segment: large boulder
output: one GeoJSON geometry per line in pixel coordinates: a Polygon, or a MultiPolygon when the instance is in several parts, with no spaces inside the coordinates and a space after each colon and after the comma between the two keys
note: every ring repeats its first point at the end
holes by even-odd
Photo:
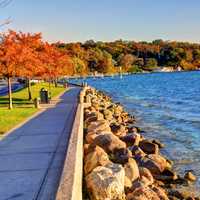
{"type": "Polygon", "coordinates": [[[90,132],[105,131],[109,131],[110,132],[111,130],[109,124],[106,120],[97,120],[99,121],[91,122],[87,128],[87,132],[89,133],[90,132]]]}
{"type": "Polygon", "coordinates": [[[147,178],[144,176],[141,177],[133,182],[132,187],[128,190],[133,192],[139,188],[143,187],[147,187],[151,185],[151,183],[148,178],[147,178]]]}
{"type": "Polygon", "coordinates": [[[165,158],[160,155],[156,154],[152,154],[150,155],[149,155],[141,159],[139,163],[140,163],[140,166],[144,167],[150,170],[153,176],[160,175],[168,166],[168,164],[165,158]]]}
{"type": "Polygon", "coordinates": [[[128,133],[128,134],[120,138],[122,140],[128,145],[126,146],[134,146],[132,145],[137,146],[138,146],[140,141],[140,134],[136,133],[128,133]]]}
{"type": "Polygon", "coordinates": [[[91,108],[89,109],[85,109],[84,114],[84,120],[88,119],[86,118],[95,117],[96,115],[96,113],[95,112],[91,112],[91,108]]]}
{"type": "Polygon", "coordinates": [[[113,118],[113,113],[109,110],[105,109],[104,111],[103,109],[104,118],[107,120],[111,121],[113,118]]]}
{"type": "Polygon", "coordinates": [[[129,114],[128,113],[123,111],[120,116],[122,120],[122,122],[126,123],[129,119],[129,114]]]}
{"type": "Polygon", "coordinates": [[[97,114],[98,121],[99,120],[103,120],[104,119],[104,115],[100,112],[95,113],[97,114]]]}
{"type": "Polygon", "coordinates": [[[126,200],[160,200],[160,199],[156,193],[148,187],[143,186],[141,187],[136,189],[134,192],[130,193],[126,196],[126,200]]]}
{"type": "Polygon", "coordinates": [[[140,178],[141,177],[146,177],[149,181],[149,185],[154,183],[154,179],[149,169],[148,169],[144,167],[139,167],[140,178]]]}
{"type": "Polygon", "coordinates": [[[126,144],[118,138],[118,137],[111,133],[106,133],[104,134],[99,135],[94,139],[93,144],[96,145],[97,145],[103,148],[107,153],[111,153],[115,151],[117,149],[119,149],[126,148],[126,144]]]}
{"type": "Polygon", "coordinates": [[[123,107],[119,105],[118,104],[115,108],[114,106],[114,115],[116,116],[120,116],[123,111],[123,107]]]}
{"type": "Polygon", "coordinates": [[[112,121],[115,121],[121,124],[126,125],[123,121],[121,116],[115,116],[115,118],[113,119],[116,119],[112,121]]]}
{"type": "Polygon", "coordinates": [[[143,167],[139,167],[139,169],[140,177],[136,180],[133,182],[131,189],[130,187],[130,191],[132,191],[132,192],[141,187],[147,187],[153,184],[154,182],[154,181],[153,177],[151,173],[148,169],[143,167]]]}
{"type": "Polygon", "coordinates": [[[128,132],[133,133],[140,133],[141,132],[140,128],[133,125],[129,125],[128,128],[128,132]]]}
{"type": "Polygon", "coordinates": [[[147,155],[142,151],[140,147],[136,146],[132,146],[128,147],[129,149],[135,157],[143,157],[147,155]]]}
{"type": "Polygon", "coordinates": [[[140,176],[138,166],[136,162],[133,158],[129,158],[128,162],[124,165],[125,175],[125,187],[130,188],[132,185],[133,181],[135,181],[140,176]]]}
{"type": "Polygon", "coordinates": [[[93,143],[94,139],[99,135],[103,135],[107,133],[113,134],[112,133],[112,132],[107,131],[107,132],[99,130],[100,131],[92,132],[87,133],[85,138],[86,142],[90,144],[93,143]]]}
{"type": "Polygon", "coordinates": [[[90,132],[86,135],[85,139],[88,144],[91,144],[98,135],[98,134],[94,132],[90,132]]]}
{"type": "Polygon", "coordinates": [[[135,122],[135,118],[134,117],[129,115],[127,120],[126,121],[127,124],[133,124],[135,122]]]}
{"type": "Polygon", "coordinates": [[[86,143],[85,143],[83,147],[84,153],[84,157],[89,153],[92,151],[93,151],[94,147],[93,149],[91,149],[91,145],[86,143]]]}
{"type": "Polygon", "coordinates": [[[162,165],[163,168],[166,169],[170,169],[172,166],[168,160],[166,158],[159,154],[150,154],[146,157],[150,158],[150,159],[155,161],[162,165]]]}
{"type": "Polygon", "coordinates": [[[158,154],[159,150],[159,148],[157,144],[150,142],[152,141],[147,140],[143,140],[139,143],[139,147],[146,153],[149,154],[158,154]]]}
{"type": "Polygon", "coordinates": [[[92,101],[91,104],[92,102],[92,107],[95,108],[96,111],[99,111],[99,102],[97,101],[92,101]]]}
{"type": "Polygon", "coordinates": [[[128,162],[128,159],[132,157],[132,154],[130,150],[126,148],[116,148],[113,152],[111,160],[116,163],[124,164],[128,162]]]}
{"type": "Polygon", "coordinates": [[[193,171],[187,171],[184,176],[184,178],[190,181],[196,181],[197,178],[196,177],[192,172],[193,171]]]}
{"type": "Polygon", "coordinates": [[[173,182],[178,179],[178,177],[176,173],[177,172],[172,171],[174,170],[168,169],[166,168],[161,174],[153,176],[158,180],[163,181],[163,182],[171,184],[169,183],[173,182]]]}
{"type": "Polygon", "coordinates": [[[90,174],[86,176],[86,182],[90,197],[93,200],[125,200],[124,185],[124,177],[125,173],[123,168],[121,165],[117,164],[107,164],[109,165],[96,167],[90,174]]]}
{"type": "Polygon", "coordinates": [[[85,175],[89,174],[92,170],[98,166],[103,166],[109,163],[111,163],[107,154],[101,147],[97,146],[93,149],[93,151],[87,154],[84,159],[84,169],[85,175]]]}
{"type": "Polygon", "coordinates": [[[98,120],[98,118],[96,114],[95,116],[91,116],[86,119],[85,118],[85,123],[86,127],[92,122],[94,122],[98,120]]]}
{"type": "Polygon", "coordinates": [[[153,186],[152,189],[158,196],[160,199],[161,200],[169,200],[169,199],[165,191],[164,192],[164,188],[163,190],[162,188],[157,186],[153,186]]]}
{"type": "Polygon", "coordinates": [[[164,148],[166,146],[157,139],[153,139],[152,142],[153,143],[157,144],[159,147],[160,148],[164,148]]]}
{"type": "Polygon", "coordinates": [[[114,123],[113,123],[109,126],[111,127],[111,131],[114,132],[112,133],[119,137],[121,138],[121,137],[125,136],[127,132],[124,126],[120,124],[114,123]]]}

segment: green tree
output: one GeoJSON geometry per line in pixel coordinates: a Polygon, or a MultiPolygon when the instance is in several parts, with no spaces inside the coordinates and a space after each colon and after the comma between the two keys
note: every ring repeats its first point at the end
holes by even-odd
{"type": "Polygon", "coordinates": [[[148,58],[146,61],[145,68],[153,69],[157,67],[158,65],[156,64],[158,64],[156,59],[154,58],[148,58]]]}
{"type": "Polygon", "coordinates": [[[83,75],[87,73],[86,67],[86,63],[85,65],[84,61],[77,57],[75,57],[73,58],[74,70],[74,74],[83,75]]]}

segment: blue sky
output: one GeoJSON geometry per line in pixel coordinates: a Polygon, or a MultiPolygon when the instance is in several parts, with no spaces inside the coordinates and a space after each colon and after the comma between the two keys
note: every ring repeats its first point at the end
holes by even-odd
{"type": "Polygon", "coordinates": [[[90,39],[107,41],[111,41],[119,39],[130,40],[145,40],[149,41],[160,38],[167,40],[174,40],[196,42],[200,42],[200,0],[13,0],[12,3],[5,8],[0,8],[0,19],[2,20],[7,17],[11,17],[13,21],[10,25],[3,29],[5,30],[8,28],[29,32],[42,32],[45,39],[51,41],[63,41],[67,42],[72,41],[84,41],[90,39]]]}

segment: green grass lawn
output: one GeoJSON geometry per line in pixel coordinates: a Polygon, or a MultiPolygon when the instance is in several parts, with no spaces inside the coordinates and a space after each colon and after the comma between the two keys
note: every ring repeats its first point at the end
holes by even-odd
{"type": "MultiPolygon", "coordinates": [[[[12,110],[8,110],[8,96],[4,96],[0,97],[0,133],[1,135],[5,133],[7,131],[21,122],[22,122],[28,117],[35,113],[38,109],[34,108],[33,100],[29,101],[28,98],[28,92],[27,88],[25,88],[13,93],[13,108],[12,110]]],[[[33,99],[39,97],[39,92],[41,88],[45,88],[49,90],[49,84],[47,83],[39,83],[32,86],[31,85],[32,97],[33,99]]],[[[52,84],[50,89],[51,93],[51,97],[54,97],[58,95],[66,89],[61,86],[56,87],[52,84]]]]}

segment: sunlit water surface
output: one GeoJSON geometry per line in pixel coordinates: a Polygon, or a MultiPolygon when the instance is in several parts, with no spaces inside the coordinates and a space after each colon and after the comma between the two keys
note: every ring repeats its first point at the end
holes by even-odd
{"type": "MultiPolygon", "coordinates": [[[[179,173],[183,175],[185,170],[192,169],[199,178],[200,180],[200,72],[182,72],[180,73],[158,73],[134,75],[123,76],[121,79],[119,76],[112,77],[96,78],[89,78],[84,80],[90,85],[106,92],[116,101],[121,103],[125,107],[127,111],[136,116],[137,121],[137,125],[145,131],[144,135],[148,138],[157,138],[167,145],[161,152],[174,161],[174,167],[179,173]]],[[[200,191],[200,181],[198,181],[196,185],[198,191],[200,191]]],[[[75,80],[79,82],[83,80],[75,80]]]]}

